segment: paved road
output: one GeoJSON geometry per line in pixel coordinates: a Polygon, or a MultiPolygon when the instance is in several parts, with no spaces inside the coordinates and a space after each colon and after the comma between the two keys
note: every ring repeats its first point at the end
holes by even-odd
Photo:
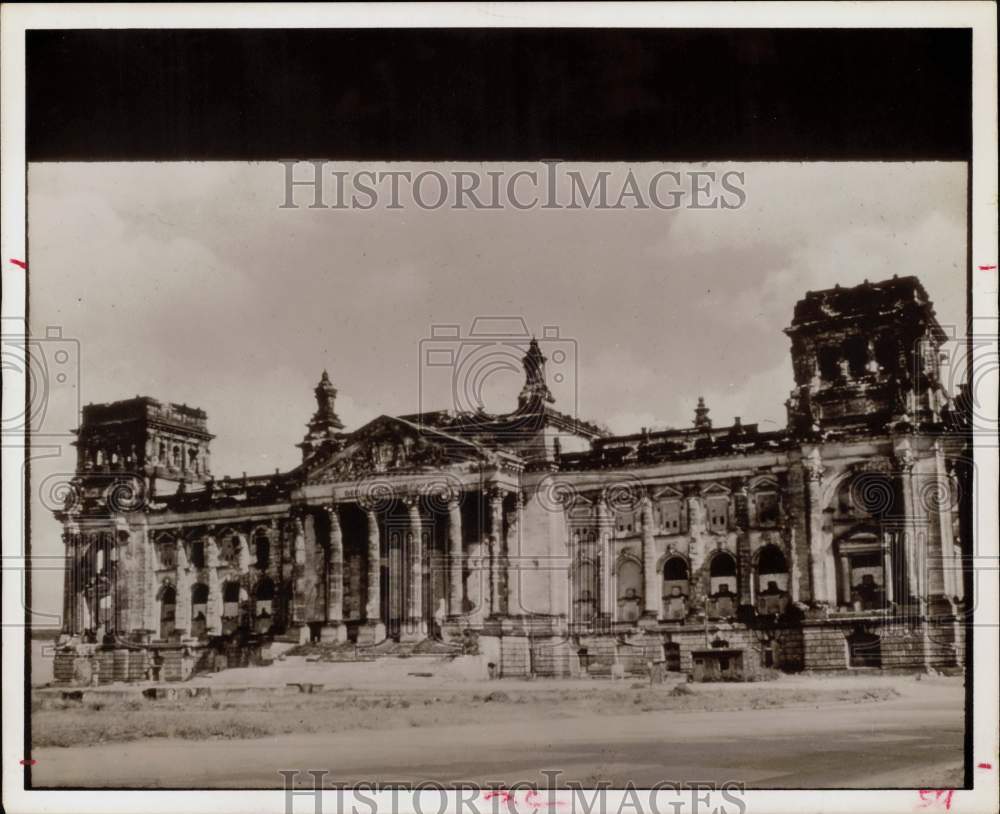
{"type": "Polygon", "coordinates": [[[489,726],[467,725],[278,736],[238,741],[149,740],[143,742],[34,750],[34,785],[201,788],[280,787],[279,769],[327,769],[329,782],[463,782],[543,782],[539,769],[561,770],[561,779],[590,785],[602,779],[619,786],[630,780],[639,786],[668,781],[741,782],[751,788],[919,787],[961,765],[963,729],[961,687],[925,694],[914,693],[885,702],[729,712],[652,712],[635,715],[540,719],[489,726]]]}

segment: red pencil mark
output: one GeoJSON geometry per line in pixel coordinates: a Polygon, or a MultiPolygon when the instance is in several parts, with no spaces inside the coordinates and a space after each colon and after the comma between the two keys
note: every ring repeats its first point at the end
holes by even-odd
{"type": "Polygon", "coordinates": [[[484,796],[484,800],[489,800],[500,796],[503,802],[509,802],[513,796],[511,792],[507,791],[489,791],[484,796]]]}
{"type": "Polygon", "coordinates": [[[942,807],[949,811],[954,793],[954,789],[938,789],[936,790],[924,789],[918,791],[921,801],[920,808],[938,808],[942,807]]]}
{"type": "Polygon", "coordinates": [[[978,768],[982,769],[986,769],[988,770],[992,768],[992,764],[983,762],[985,763],[979,763],[977,767],[978,768]]]}
{"type": "Polygon", "coordinates": [[[982,265],[978,266],[979,270],[988,271],[997,269],[997,265],[982,265]]]}
{"type": "Polygon", "coordinates": [[[36,764],[38,760],[32,759],[23,759],[19,762],[23,766],[32,766],[36,764]]]}
{"type": "Polygon", "coordinates": [[[538,791],[532,790],[527,793],[525,799],[525,803],[533,809],[565,806],[565,802],[548,801],[535,799],[540,796],[538,791]]]}
{"type": "MultiPolygon", "coordinates": [[[[536,790],[528,790],[520,802],[524,803],[527,807],[533,810],[565,806],[566,802],[550,801],[539,799],[540,793],[536,790]]],[[[484,795],[484,799],[489,800],[499,796],[504,804],[513,801],[516,808],[519,802],[516,798],[513,792],[501,790],[489,791],[484,795]]]]}
{"type": "Polygon", "coordinates": [[[24,261],[12,258],[9,261],[9,262],[25,270],[27,269],[27,263],[24,261]]]}

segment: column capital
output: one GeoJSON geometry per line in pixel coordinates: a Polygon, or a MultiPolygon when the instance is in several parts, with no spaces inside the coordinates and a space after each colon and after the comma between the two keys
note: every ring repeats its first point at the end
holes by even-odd
{"type": "Polygon", "coordinates": [[[904,475],[911,475],[916,461],[916,457],[913,452],[908,443],[896,449],[895,454],[895,460],[896,464],[904,475]]]}
{"type": "Polygon", "coordinates": [[[508,490],[498,484],[488,484],[484,491],[490,503],[501,503],[509,490],[508,490]]]}

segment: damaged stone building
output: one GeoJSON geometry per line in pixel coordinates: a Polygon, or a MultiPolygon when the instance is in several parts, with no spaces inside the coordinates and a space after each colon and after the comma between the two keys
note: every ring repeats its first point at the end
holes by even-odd
{"type": "Polygon", "coordinates": [[[221,479],[212,476],[207,418],[203,410],[142,397],[82,409],[75,490],[60,513],[66,549],[65,622],[56,657],[57,680],[183,679],[198,670],[265,660],[274,642],[323,642],[345,660],[425,652],[478,654],[500,676],[642,673],[654,666],[723,678],[734,671],[951,667],[963,664],[965,645],[963,551],[969,551],[969,448],[965,413],[941,386],[941,345],[947,338],[918,279],[905,277],[809,293],[797,303],[788,329],[795,386],[787,403],[787,427],[765,431],[738,418],[719,426],[699,398],[691,427],[616,435],[555,408],[546,380],[546,358],[535,339],[521,343],[525,381],[515,409],[506,414],[440,412],[378,417],[358,429],[346,430],[335,411],[336,389],[325,372],[315,390],[317,407],[301,445],[302,463],[289,472],[221,479]]]}

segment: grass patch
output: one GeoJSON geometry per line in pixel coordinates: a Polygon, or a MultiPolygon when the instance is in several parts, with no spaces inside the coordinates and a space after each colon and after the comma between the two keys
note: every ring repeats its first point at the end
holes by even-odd
{"type": "Polygon", "coordinates": [[[620,716],[667,710],[696,711],[759,709],[839,703],[879,702],[900,695],[893,688],[823,689],[793,689],[757,684],[725,688],[655,685],[639,690],[602,683],[592,688],[574,689],[540,686],[529,694],[508,692],[498,688],[484,694],[464,687],[450,692],[413,690],[387,691],[330,690],[311,694],[267,694],[251,692],[226,698],[199,697],[170,700],[112,700],[84,704],[49,696],[32,700],[33,747],[66,747],[154,738],[205,739],[249,739],[282,734],[417,728],[466,724],[489,725],[529,719],[554,719],[596,715],[620,716]]]}

